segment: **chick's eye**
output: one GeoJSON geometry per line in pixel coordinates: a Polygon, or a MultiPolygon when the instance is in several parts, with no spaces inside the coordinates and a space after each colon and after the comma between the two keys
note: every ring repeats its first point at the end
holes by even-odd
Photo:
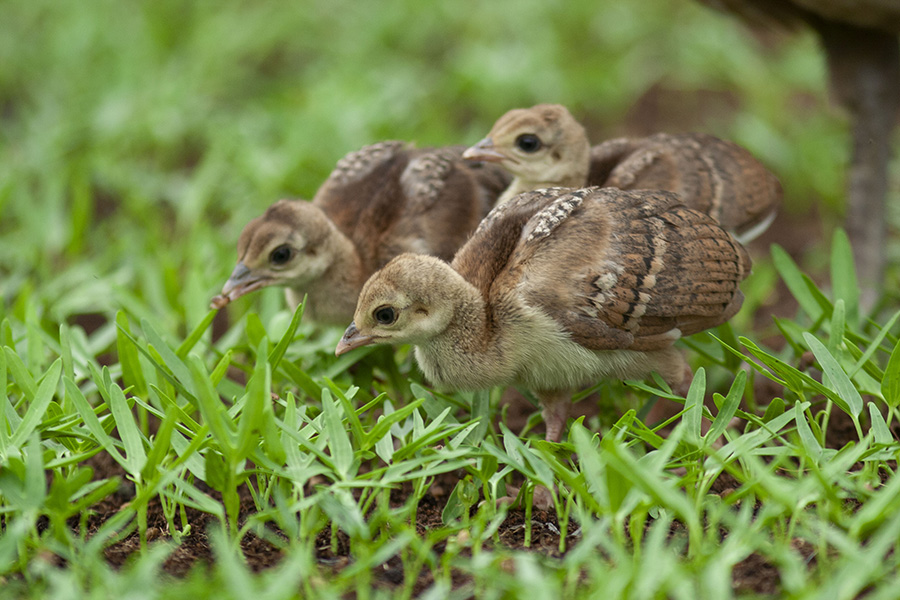
{"type": "Polygon", "coordinates": [[[395,322],[397,317],[396,312],[391,306],[385,306],[378,308],[374,311],[373,316],[378,323],[384,325],[389,325],[395,322]]]}
{"type": "Polygon", "coordinates": [[[293,252],[291,248],[287,245],[281,245],[272,250],[269,257],[271,263],[275,265],[284,265],[292,258],[293,252]]]}
{"type": "Polygon", "coordinates": [[[524,152],[531,153],[538,151],[543,146],[540,138],[533,134],[523,134],[518,136],[515,142],[517,147],[524,152]]]}

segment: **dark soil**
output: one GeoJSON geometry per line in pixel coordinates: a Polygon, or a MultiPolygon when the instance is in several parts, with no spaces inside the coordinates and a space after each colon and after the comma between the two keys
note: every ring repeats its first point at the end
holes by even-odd
{"type": "MultiPolygon", "coordinates": [[[[534,509],[531,519],[531,545],[525,547],[525,531],[526,519],[524,509],[513,508],[498,532],[500,544],[505,548],[539,553],[552,558],[560,557],[560,526],[553,511],[534,509]]],[[[207,514],[188,508],[186,512],[191,531],[174,550],[162,566],[169,576],[183,577],[193,568],[208,564],[215,559],[207,531],[214,518],[207,514]]],[[[128,483],[120,466],[104,452],[90,459],[87,464],[95,470],[95,478],[119,477],[123,483],[118,491],[93,507],[93,513],[86,523],[89,534],[96,532],[102,523],[117,513],[134,496],[134,487],[128,483]]],[[[779,568],[760,555],[752,554],[732,567],[733,588],[736,593],[777,594],[780,590],[779,568]]],[[[464,473],[458,472],[439,476],[419,503],[417,510],[417,529],[421,534],[442,527],[441,513],[451,491],[464,473]]],[[[322,567],[338,572],[352,562],[347,536],[340,531],[333,540],[329,527],[318,534],[315,558],[322,567]]],[[[249,569],[260,571],[278,564],[282,558],[281,549],[249,532],[240,544],[249,569]]],[[[393,556],[371,574],[374,585],[388,589],[398,588],[403,585],[404,573],[399,557],[393,556]]],[[[132,554],[142,549],[136,532],[109,546],[105,552],[110,565],[124,565],[132,554]]],[[[155,498],[148,507],[147,542],[170,538],[159,501],[155,498]]],[[[853,426],[841,420],[836,410],[829,431],[829,446],[838,447],[855,438],[853,426]]],[[[731,476],[724,472],[713,485],[710,493],[726,498],[741,485],[731,476]]],[[[520,405],[514,413],[508,413],[513,426],[523,425],[531,405],[523,399],[516,401],[510,398],[513,404],[520,405]]],[[[431,572],[425,568],[420,574],[414,588],[417,594],[429,588],[434,581],[431,572]]],[[[241,490],[241,519],[251,516],[254,507],[248,489],[241,490]]],[[[391,491],[391,504],[399,506],[406,501],[412,490],[408,488],[391,491]]],[[[795,543],[798,552],[812,564],[815,551],[799,538],[795,543]]],[[[577,524],[570,523],[566,547],[571,548],[578,543],[577,524]]],[[[464,574],[458,573],[454,577],[455,587],[471,583],[464,574]]],[[[210,496],[218,498],[216,491],[204,489],[210,496]]],[[[445,546],[441,544],[434,548],[440,554],[445,546]]],[[[676,522],[673,526],[673,535],[681,526],[676,522]]]]}

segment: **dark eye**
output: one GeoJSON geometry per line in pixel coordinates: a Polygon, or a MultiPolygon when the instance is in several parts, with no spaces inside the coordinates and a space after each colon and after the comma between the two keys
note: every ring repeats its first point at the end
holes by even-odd
{"type": "Polygon", "coordinates": [[[518,136],[515,142],[517,147],[524,152],[529,153],[533,153],[539,150],[543,146],[540,138],[533,134],[523,134],[518,136]]]}
{"type": "Polygon", "coordinates": [[[292,258],[293,252],[289,245],[284,244],[275,248],[270,254],[269,259],[273,265],[284,265],[292,258]]]}
{"type": "Polygon", "coordinates": [[[388,306],[384,306],[376,309],[373,314],[376,321],[380,324],[385,325],[389,325],[395,322],[397,317],[394,308],[388,306]]]}

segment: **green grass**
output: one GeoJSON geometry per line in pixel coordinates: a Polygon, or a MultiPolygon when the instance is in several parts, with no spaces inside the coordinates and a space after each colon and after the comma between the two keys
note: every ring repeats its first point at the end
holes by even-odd
{"type": "Polygon", "coordinates": [[[749,557],[771,564],[783,596],[797,598],[893,597],[897,586],[900,530],[897,422],[900,391],[896,284],[873,319],[861,313],[846,237],[829,234],[797,262],[779,247],[757,258],[744,309],[730,325],[685,342],[697,375],[673,433],[663,439],[636,416],[648,399],[669,394],[650,383],[601,383],[601,415],[573,423],[564,444],[552,444],[498,416],[500,393],[438,395],[423,382],[406,351],[334,358],[339,331],[318,328],[286,310],[278,290],[265,290],[228,307],[228,328],[213,341],[213,315],[206,307],[233,267],[240,228],[279,196],[311,196],[340,155],[382,138],[409,139],[427,145],[475,142],[508,107],[562,101],[590,124],[593,138],[625,134],[640,120],[631,107],[648,93],[676,99],[658,121],[736,139],[769,164],[786,184],[788,215],[816,206],[827,231],[840,219],[847,131],[826,98],[823,66],[811,35],[753,39],[733,21],[688,2],[495,2],[483,7],[423,7],[418,3],[112,2],[7,2],[0,25],[0,452],[0,597],[26,597],[413,597],[420,572],[432,578],[422,597],[542,597],[725,598],[733,596],[733,570],[749,557]],[[500,535],[508,510],[493,501],[521,482],[526,549],[506,547],[500,535]],[[181,578],[165,575],[163,565],[181,543],[207,538],[213,559],[181,578]],[[456,481],[440,525],[421,532],[413,525],[433,481],[456,481]],[[542,548],[529,500],[539,484],[552,490],[551,516],[562,534],[542,548]],[[254,572],[240,549],[254,535],[281,550],[279,565],[254,572]],[[756,319],[782,282],[799,307],[790,317],[756,319]],[[135,536],[138,550],[121,569],[107,561],[106,548],[135,536]],[[319,559],[322,547],[348,546],[350,559],[341,569],[319,559]],[[125,492],[129,502],[102,524],[92,516],[125,492]],[[101,458],[118,466],[120,477],[97,478],[93,469],[101,458]],[[395,592],[379,577],[388,562],[400,569],[395,592]],[[159,509],[165,520],[161,538],[147,515],[159,509]],[[719,478],[729,477],[731,492],[711,491],[719,478]],[[713,395],[718,411],[703,408],[702,396],[713,395]],[[209,526],[198,531],[196,515],[207,515],[209,526]],[[776,398],[759,396],[767,379],[776,398]]]}

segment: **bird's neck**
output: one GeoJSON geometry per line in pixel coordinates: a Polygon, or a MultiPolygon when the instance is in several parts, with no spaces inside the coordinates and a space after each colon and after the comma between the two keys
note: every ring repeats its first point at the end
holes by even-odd
{"type": "Polygon", "coordinates": [[[359,254],[352,242],[335,227],[328,238],[327,245],[323,250],[329,253],[334,259],[319,279],[302,288],[288,288],[287,293],[289,302],[294,306],[302,300],[304,293],[307,297],[306,314],[314,321],[325,324],[345,326],[352,321],[359,294],[366,277],[359,254]]]}
{"type": "Polygon", "coordinates": [[[510,379],[514,375],[510,361],[515,359],[505,346],[503,324],[495,322],[491,309],[476,288],[465,282],[469,289],[460,289],[454,303],[455,310],[446,329],[426,342],[416,344],[416,358],[428,380],[439,387],[474,390],[488,388],[498,384],[498,372],[501,379],[510,379]]]}
{"type": "Polygon", "coordinates": [[[518,194],[542,188],[562,187],[579,188],[584,187],[587,183],[589,165],[586,161],[584,165],[579,164],[562,172],[557,175],[535,179],[520,176],[516,176],[497,201],[498,205],[511,199],[518,194]]]}

